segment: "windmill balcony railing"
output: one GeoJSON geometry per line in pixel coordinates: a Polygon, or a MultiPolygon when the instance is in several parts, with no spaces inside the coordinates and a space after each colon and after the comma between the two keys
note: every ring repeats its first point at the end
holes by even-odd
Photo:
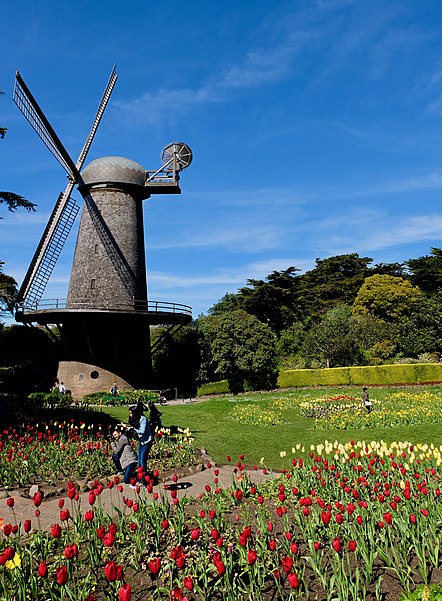
{"type": "Polygon", "coordinates": [[[136,311],[154,313],[171,313],[192,316],[192,307],[183,304],[161,301],[148,301],[135,299],[131,302],[123,303],[116,303],[112,301],[92,301],[89,299],[79,300],[72,302],[67,306],[67,299],[42,299],[31,303],[20,304],[17,308],[18,311],[25,312],[43,311],[64,310],[70,310],[74,311],[81,310],[93,310],[116,311],[136,311]]]}

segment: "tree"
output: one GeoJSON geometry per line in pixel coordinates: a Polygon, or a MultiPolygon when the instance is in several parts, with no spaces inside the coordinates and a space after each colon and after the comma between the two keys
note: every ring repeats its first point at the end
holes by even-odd
{"type": "Polygon", "coordinates": [[[417,286],[423,291],[428,292],[433,292],[442,287],[442,250],[438,248],[431,248],[431,255],[422,256],[416,259],[411,259],[406,262],[406,265],[409,271],[409,277],[412,283],[417,286]]]}
{"type": "Polygon", "coordinates": [[[232,311],[236,309],[240,308],[239,299],[238,295],[233,293],[226,293],[221,299],[208,310],[208,315],[218,315],[223,313],[232,311]]]}
{"type": "MultiPolygon", "coordinates": [[[[23,208],[29,211],[35,211],[35,204],[29,201],[23,197],[17,194],[10,192],[0,191],[0,203],[6,203],[9,211],[13,211],[19,208],[23,208]]],[[[7,128],[3,127],[0,127],[0,139],[5,139],[7,128]]],[[[0,90],[0,95],[4,95],[4,91],[0,90]]]]}
{"type": "Polygon", "coordinates": [[[366,278],[358,293],[353,305],[353,313],[356,315],[371,315],[387,321],[393,321],[402,319],[412,310],[414,303],[418,300],[422,293],[418,288],[402,278],[388,275],[381,275],[377,274],[366,278]]]}
{"type": "Polygon", "coordinates": [[[326,312],[319,322],[313,325],[307,334],[304,342],[303,349],[304,353],[309,357],[318,361],[328,367],[351,365],[354,361],[355,354],[357,349],[354,338],[351,331],[350,323],[351,309],[348,305],[340,304],[326,312]]]}
{"type": "Polygon", "coordinates": [[[400,323],[397,343],[402,354],[407,357],[417,357],[424,353],[442,353],[442,288],[431,295],[422,295],[414,305],[412,310],[406,319],[400,323]]]}
{"type": "MultiPolygon", "coordinates": [[[[154,387],[160,389],[178,388],[181,394],[195,395],[196,391],[197,380],[200,364],[200,351],[198,343],[198,335],[195,325],[181,327],[174,335],[165,335],[159,346],[158,350],[152,355],[154,387]]],[[[153,345],[160,336],[165,334],[165,328],[151,328],[151,341],[153,345]]]]}
{"type": "Polygon", "coordinates": [[[0,260],[0,316],[5,314],[6,312],[10,312],[13,310],[14,300],[16,296],[17,290],[16,281],[10,276],[3,273],[3,267],[4,263],[0,260]]]}
{"type": "Polygon", "coordinates": [[[276,333],[286,328],[294,321],[299,319],[301,315],[298,309],[297,297],[300,279],[296,274],[299,270],[292,266],[281,272],[274,271],[266,277],[265,281],[252,279],[247,280],[248,286],[240,289],[237,295],[240,307],[266,324],[276,333]]]}
{"type": "Polygon", "coordinates": [[[261,322],[255,316],[247,314],[242,308],[230,312],[217,315],[198,318],[198,329],[203,339],[203,344],[208,355],[205,359],[207,373],[214,371],[219,378],[226,378],[233,393],[242,392],[246,387],[253,390],[262,389],[271,389],[276,385],[277,371],[277,359],[275,350],[276,338],[269,327],[261,322]]]}
{"type": "Polygon", "coordinates": [[[340,303],[351,305],[355,298],[364,280],[370,273],[369,265],[373,259],[366,257],[360,257],[356,252],[351,254],[339,255],[324,259],[316,259],[316,267],[301,276],[300,291],[297,301],[303,308],[305,314],[311,318],[316,319],[322,314],[340,303]]]}

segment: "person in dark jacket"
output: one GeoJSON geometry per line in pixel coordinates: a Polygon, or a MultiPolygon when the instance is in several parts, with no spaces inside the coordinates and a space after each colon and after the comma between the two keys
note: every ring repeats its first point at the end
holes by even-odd
{"type": "Polygon", "coordinates": [[[366,410],[369,414],[372,410],[372,402],[370,401],[368,392],[366,387],[363,387],[362,392],[362,400],[366,409],[366,410]]]}
{"type": "Polygon", "coordinates": [[[137,464],[137,456],[130,442],[127,437],[120,428],[116,428],[112,434],[113,440],[111,444],[113,452],[112,459],[119,473],[124,475],[124,483],[129,484],[132,474],[136,468],[137,464]]]}

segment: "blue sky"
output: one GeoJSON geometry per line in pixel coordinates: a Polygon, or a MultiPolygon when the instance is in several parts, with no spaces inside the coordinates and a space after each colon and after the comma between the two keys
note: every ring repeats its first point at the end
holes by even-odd
{"type": "MultiPolygon", "coordinates": [[[[0,86],[7,94],[0,98],[0,124],[8,127],[7,139],[0,141],[0,189],[17,192],[38,205],[37,213],[9,212],[0,204],[0,259],[5,262],[4,270],[20,283],[57,196],[67,184],[64,171],[35,134],[11,100],[15,72],[17,68],[75,161],[82,147],[113,64],[117,64],[119,79],[86,162],[102,156],[117,155],[135,160],[148,169],[159,168],[161,148],[175,140],[187,142],[195,153],[192,165],[181,175],[182,196],[153,197],[144,203],[149,299],[191,304],[194,316],[205,312],[226,293],[245,286],[248,278],[263,278],[271,272],[294,265],[304,271],[313,267],[316,259],[354,251],[377,262],[403,261],[430,253],[431,246],[442,246],[442,2],[438,0],[271,0],[218,0],[103,2],[28,1],[1,5],[0,86]]],[[[48,298],[65,298],[76,235],[72,232],[44,296],[48,298]]]]}

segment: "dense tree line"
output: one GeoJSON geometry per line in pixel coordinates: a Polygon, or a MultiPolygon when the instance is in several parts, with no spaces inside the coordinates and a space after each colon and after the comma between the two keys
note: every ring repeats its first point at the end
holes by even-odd
{"type": "Polygon", "coordinates": [[[165,342],[159,355],[154,360],[155,372],[162,382],[189,390],[204,382],[228,379],[231,391],[275,387],[278,370],[282,368],[304,368],[378,364],[388,362],[438,361],[442,353],[442,249],[432,248],[430,254],[402,263],[381,263],[372,265],[372,259],[353,253],[316,260],[314,268],[302,274],[296,267],[270,273],[264,280],[251,279],[235,293],[228,293],[177,337],[165,342]]]}
{"type": "Polygon", "coordinates": [[[201,361],[200,380],[236,379],[235,390],[245,386],[257,387],[250,374],[250,355],[260,353],[260,369],[261,387],[269,387],[275,382],[274,373],[281,368],[331,367],[353,365],[366,365],[397,361],[438,360],[442,352],[442,249],[432,248],[430,254],[402,263],[383,263],[372,265],[372,259],[353,253],[316,260],[314,268],[302,274],[294,265],[281,272],[274,271],[263,280],[250,279],[236,294],[228,293],[208,311],[208,315],[197,319],[195,326],[200,338],[201,361]],[[228,363],[220,353],[220,348],[230,357],[228,363]],[[250,332],[260,332],[263,338],[254,338],[250,332]]]}
{"type": "MultiPolygon", "coordinates": [[[[275,386],[279,369],[366,365],[400,361],[439,360],[442,353],[442,249],[432,248],[430,254],[399,264],[378,264],[371,266],[372,260],[354,253],[316,260],[314,268],[302,274],[294,266],[280,272],[274,271],[263,280],[251,279],[235,293],[227,293],[209,311],[173,336],[164,336],[153,359],[154,375],[153,388],[178,388],[181,393],[193,394],[198,384],[227,378],[232,391],[271,388],[275,386]]],[[[0,310],[4,312],[11,309],[16,291],[15,281],[3,272],[0,262],[0,310]]],[[[0,353],[4,365],[8,355],[5,351],[23,327],[2,328],[0,323],[0,353]]],[[[40,334],[33,339],[39,348],[49,342],[40,334]]],[[[165,332],[157,328],[152,333],[153,342],[165,332]]],[[[51,356],[51,366],[56,364],[51,356]]]]}

